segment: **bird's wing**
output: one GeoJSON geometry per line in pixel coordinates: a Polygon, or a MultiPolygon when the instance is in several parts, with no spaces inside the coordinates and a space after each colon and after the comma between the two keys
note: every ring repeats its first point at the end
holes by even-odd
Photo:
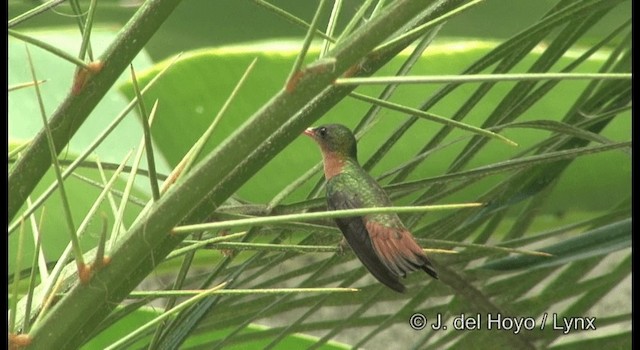
{"type": "MultiPolygon", "coordinates": [[[[338,226],[352,249],[358,258],[373,275],[381,282],[392,289],[399,292],[404,292],[405,288],[403,284],[399,282],[398,274],[389,269],[389,264],[382,261],[379,254],[377,254],[364,222],[363,217],[350,217],[346,218],[339,218],[335,220],[338,226]]],[[[327,200],[329,210],[339,210],[359,208],[363,208],[363,203],[355,196],[343,189],[337,189],[333,186],[327,185],[327,200]]]]}
{"type": "Polygon", "coordinates": [[[378,256],[388,269],[392,271],[397,275],[403,277],[409,272],[421,269],[433,277],[438,278],[434,268],[422,249],[417,243],[409,231],[403,227],[392,227],[386,226],[379,222],[372,220],[368,220],[365,216],[364,223],[375,251],[378,256]]]}

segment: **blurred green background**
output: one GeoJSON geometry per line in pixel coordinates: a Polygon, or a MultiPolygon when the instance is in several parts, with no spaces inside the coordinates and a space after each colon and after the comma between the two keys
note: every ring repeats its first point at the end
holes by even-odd
{"type": "MultiPolygon", "coordinates": [[[[154,60],[160,60],[178,52],[204,47],[275,38],[304,37],[305,30],[285,20],[274,20],[274,14],[250,0],[184,0],[151,40],[147,46],[147,51],[154,60]]],[[[538,18],[558,2],[554,0],[487,0],[474,8],[450,20],[441,32],[440,37],[486,38],[497,39],[507,38],[530,25],[534,19],[538,18]],[[499,23],[494,19],[500,17],[499,23]]],[[[100,0],[96,18],[99,26],[116,29],[125,24],[140,2],[136,0],[100,0]]],[[[57,11],[43,14],[17,27],[18,28],[71,25],[70,10],[63,4],[57,11]]],[[[272,4],[285,9],[301,18],[309,20],[313,15],[317,5],[317,1],[283,0],[272,0],[272,4]]],[[[616,24],[631,11],[631,0],[627,6],[619,6],[610,13],[592,29],[593,36],[598,36],[607,31],[612,24],[616,24]]],[[[12,18],[34,6],[39,1],[20,1],[10,0],[8,8],[8,17],[12,18]]],[[[343,26],[350,17],[357,11],[362,1],[346,0],[337,27],[343,26]]]]}
{"type": "MultiPolygon", "coordinates": [[[[207,148],[212,149],[282,87],[299,47],[304,30],[251,1],[230,1],[184,0],[133,63],[142,86],[150,80],[175,53],[186,52],[179,63],[172,68],[145,97],[147,109],[158,99],[158,116],[152,128],[160,174],[168,174],[214,117],[251,60],[258,56],[256,67],[222,121],[207,148]],[[269,39],[279,39],[269,44],[256,44],[269,39]]],[[[457,74],[506,38],[524,29],[551,8],[556,1],[488,0],[448,22],[410,74],[457,74]],[[495,16],[502,16],[497,26],[495,16]]],[[[560,216],[568,211],[597,211],[609,208],[628,192],[631,175],[630,165],[625,152],[610,152],[577,159],[568,170],[553,197],[545,207],[545,213],[560,216]],[[595,186],[602,178],[615,179],[606,186],[595,186]]],[[[266,204],[277,193],[321,159],[316,145],[302,137],[296,140],[243,186],[237,193],[243,200],[266,204]]],[[[16,26],[16,30],[35,33],[36,37],[75,53],[80,37],[67,3],[16,26]]],[[[72,140],[63,156],[72,159],[83,150],[126,104],[133,95],[128,71],[121,78],[118,90],[112,90],[72,140]]],[[[46,109],[50,114],[65,96],[70,86],[74,66],[40,49],[32,49],[38,77],[48,80],[42,87],[46,109]]],[[[42,126],[32,89],[11,92],[9,100],[10,141],[19,143],[32,137],[42,126]]],[[[137,8],[134,1],[99,1],[92,43],[96,56],[107,46],[117,31],[137,8]]],[[[441,126],[428,121],[419,121],[371,172],[377,177],[411,158],[441,126]]],[[[587,83],[583,81],[567,81],[559,84],[552,92],[526,113],[524,120],[550,119],[558,121],[587,83]]],[[[469,166],[474,167],[505,160],[548,135],[548,131],[524,129],[506,129],[503,134],[521,144],[516,149],[494,140],[469,166]]],[[[125,120],[96,152],[102,161],[119,163],[127,152],[137,146],[142,131],[138,121],[130,117],[125,120]]],[[[365,161],[406,116],[397,112],[383,111],[381,121],[360,141],[359,158],[365,161]]],[[[465,144],[464,140],[437,151],[410,176],[409,180],[441,175],[465,144]]],[[[369,107],[361,102],[345,99],[317,123],[338,122],[353,127],[369,107]]],[[[9,85],[31,80],[23,43],[11,38],[9,44],[9,85]]],[[[466,122],[478,126],[493,109],[498,100],[512,87],[512,82],[495,86],[489,96],[477,106],[466,122]]],[[[435,84],[400,86],[392,101],[415,106],[439,87],[435,84]]],[[[460,102],[473,92],[478,84],[466,84],[432,108],[431,112],[447,117],[453,115],[460,102]]],[[[80,220],[99,190],[72,179],[79,187],[69,186],[78,202],[75,212],[80,220]]],[[[594,41],[626,18],[627,6],[619,6],[590,30],[594,41]]],[[[452,198],[444,198],[443,203],[468,201],[503,180],[503,176],[491,176],[452,198]]],[[[273,3],[305,19],[312,18],[316,1],[274,1],[273,3]]],[[[62,210],[56,197],[46,205],[50,215],[44,223],[44,230],[59,232],[64,226],[62,210]]],[[[630,133],[629,118],[616,118],[602,134],[615,140],[626,139],[630,133]]],[[[9,18],[35,6],[30,1],[9,1],[9,18]]],[[[321,175],[317,175],[284,202],[302,200],[321,175]]],[[[377,75],[393,75],[407,55],[408,50],[381,70],[377,75]]],[[[596,55],[576,71],[593,73],[603,62],[596,55]]],[[[346,1],[340,19],[350,18],[360,2],[346,1]]],[[[514,70],[524,72],[539,55],[535,52],[514,70]]],[[[452,142],[472,136],[469,132],[456,130],[447,139],[452,142]]],[[[53,254],[66,243],[51,236],[45,238],[54,249],[53,254]]],[[[381,90],[380,86],[359,87],[358,92],[374,95],[381,90]]],[[[35,192],[40,192],[55,179],[50,172],[35,192]]],[[[149,193],[145,178],[138,181],[140,191],[149,193]]],[[[93,246],[97,237],[95,232],[88,237],[88,246],[93,246]]],[[[88,177],[99,180],[97,172],[88,168],[88,177]]],[[[558,64],[558,70],[573,58],[568,56],[558,64]]],[[[138,208],[128,208],[128,215],[135,215],[138,208]]],[[[94,222],[94,232],[99,230],[100,222],[94,222]]],[[[588,35],[583,40],[586,47],[590,40],[588,35]]]]}

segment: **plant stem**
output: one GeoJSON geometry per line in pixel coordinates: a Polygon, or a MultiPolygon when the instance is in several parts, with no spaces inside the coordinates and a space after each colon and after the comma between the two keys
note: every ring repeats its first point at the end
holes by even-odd
{"type": "MultiPolygon", "coordinates": [[[[75,94],[70,92],[49,120],[49,126],[55,146],[55,154],[59,153],[68,143],[71,138],[128,65],[139,52],[164,21],[182,0],[150,0],[143,3],[131,19],[120,32],[112,44],[105,52],[100,59],[104,64],[101,70],[91,77],[80,91],[75,94]]],[[[51,160],[51,153],[47,141],[44,127],[34,138],[24,155],[15,165],[9,175],[8,198],[8,221],[12,220],[18,212],[31,192],[47,170],[51,160]]]]}
{"type": "MultiPolygon", "coordinates": [[[[398,0],[388,5],[376,18],[371,19],[334,47],[326,56],[335,59],[334,69],[314,71],[300,78],[295,89],[291,92],[283,90],[278,93],[217,147],[179,182],[173,186],[134,224],[113,249],[110,264],[97,272],[87,285],[74,285],[51,309],[31,332],[33,349],[44,348],[75,348],[81,346],[94,329],[156,266],[167,255],[182,241],[183,237],[169,234],[170,230],[181,222],[199,222],[206,217],[279,152],[301,134],[302,130],[319,118],[320,114],[310,114],[289,123],[300,110],[309,106],[311,101],[329,87],[335,79],[351,67],[355,66],[382,41],[423,11],[430,3],[423,0],[398,0]],[[254,152],[259,148],[264,154],[254,152]]],[[[35,159],[32,155],[24,158],[20,169],[17,164],[13,176],[27,165],[34,166],[35,159]]],[[[16,199],[12,205],[19,207],[22,200],[16,199]]],[[[28,183],[23,183],[30,193],[32,188],[28,183]]],[[[70,131],[68,126],[59,128],[66,132],[70,131]]],[[[87,84],[94,84],[100,74],[87,84]]],[[[105,68],[111,67],[105,59],[105,68]]],[[[144,5],[159,3],[152,1],[144,5]]]]}

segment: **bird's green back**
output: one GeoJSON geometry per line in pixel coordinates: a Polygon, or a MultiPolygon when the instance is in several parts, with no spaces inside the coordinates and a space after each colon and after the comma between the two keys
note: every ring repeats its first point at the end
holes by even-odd
{"type": "MultiPolygon", "coordinates": [[[[370,175],[353,159],[347,159],[341,173],[331,178],[327,184],[327,196],[330,197],[338,192],[344,197],[349,198],[353,208],[382,207],[393,206],[386,193],[370,175]]],[[[369,214],[366,219],[375,221],[388,227],[399,228],[404,227],[396,214],[369,214]]]]}

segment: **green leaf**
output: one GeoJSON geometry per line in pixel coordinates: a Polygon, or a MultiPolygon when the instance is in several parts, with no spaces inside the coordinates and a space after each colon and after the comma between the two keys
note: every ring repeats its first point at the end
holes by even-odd
{"type": "Polygon", "coordinates": [[[571,262],[595,256],[602,256],[618,250],[631,247],[632,228],[631,219],[628,219],[597,228],[586,232],[562,242],[538,249],[537,250],[551,254],[551,257],[525,256],[521,255],[495,260],[478,268],[500,270],[510,270],[526,268],[530,269],[562,265],[571,262]]]}
{"type": "MultiPolygon", "coordinates": [[[[129,333],[132,330],[150,321],[162,313],[156,309],[145,307],[130,313],[93,338],[90,342],[84,345],[82,349],[89,350],[96,350],[103,349],[129,333]]],[[[209,330],[201,331],[196,335],[190,338],[182,347],[186,349],[192,348],[205,347],[211,344],[212,340],[224,338],[232,329],[209,330]]],[[[296,349],[306,348],[315,343],[318,338],[302,334],[294,334],[285,338],[281,345],[287,348],[296,349]]],[[[231,345],[225,348],[234,349],[262,349],[270,341],[267,339],[250,339],[250,340],[231,345]]],[[[250,324],[242,335],[258,334],[269,330],[269,327],[256,324],[250,324]]],[[[319,349],[328,350],[333,350],[346,349],[350,348],[349,346],[335,341],[331,341],[319,349]]],[[[140,339],[135,344],[142,347],[148,339],[140,339]]]]}
{"type": "MultiPolygon", "coordinates": [[[[211,150],[242,124],[251,111],[257,109],[270,95],[282,88],[301,42],[272,41],[200,50],[184,54],[176,65],[145,96],[146,104],[152,104],[157,98],[160,102],[157,119],[152,128],[155,146],[172,166],[176,165],[206,128],[222,106],[233,86],[253,59],[258,58],[256,66],[218,126],[206,149],[211,150]]],[[[630,175],[630,167],[615,168],[625,158],[625,154],[608,154],[577,162],[569,170],[574,181],[561,184],[562,191],[588,197],[580,201],[566,201],[567,195],[553,197],[550,212],[556,212],[559,208],[592,209],[609,207],[616,195],[604,197],[602,192],[593,192],[590,184],[598,178],[612,178],[614,187],[607,189],[607,193],[623,194],[630,175]],[[582,170],[588,163],[589,173],[582,170]]],[[[302,137],[284,150],[242,187],[238,193],[244,199],[254,202],[267,202],[313,164],[321,160],[314,145],[302,137]]],[[[496,41],[466,40],[452,40],[445,43],[432,45],[411,70],[414,75],[436,75],[457,72],[496,46],[496,41]]],[[[518,143],[520,147],[510,147],[500,142],[492,142],[472,161],[471,165],[491,164],[510,155],[515,155],[546,136],[537,129],[509,128],[503,134],[518,143]]],[[[562,82],[561,86],[562,94],[549,95],[537,104],[535,110],[522,117],[522,123],[534,122],[543,116],[553,118],[548,123],[560,123],[561,115],[552,111],[569,107],[572,99],[580,93],[587,82],[562,82]]],[[[434,135],[436,127],[432,122],[419,122],[413,126],[404,138],[407,142],[398,143],[372,173],[376,175],[399,164],[409,154],[416,154],[421,140],[434,135]]],[[[399,113],[388,110],[360,142],[360,159],[367,159],[373,149],[387,140],[390,131],[405,118],[399,113]]],[[[431,156],[428,164],[420,165],[409,180],[442,174],[463,145],[458,144],[443,148],[431,156]]],[[[363,114],[368,105],[356,100],[344,100],[321,123],[339,122],[348,125],[356,125],[357,116],[363,114]]],[[[393,101],[411,106],[437,86],[401,86],[393,101]]],[[[473,90],[473,83],[461,87],[434,110],[438,115],[451,116],[455,112],[456,100],[464,99],[473,90]]],[[[479,127],[485,115],[489,114],[495,101],[491,98],[479,104],[466,122],[479,127]]],[[[628,134],[628,119],[620,117],[607,130],[604,137],[618,139],[628,134]]],[[[379,72],[382,76],[398,69],[410,52],[403,52],[379,72]]],[[[138,78],[142,86],[167,64],[168,60],[138,74],[138,78]]],[[[582,64],[580,71],[587,72],[602,64],[602,56],[598,55],[582,64]]],[[[287,202],[301,200],[311,187],[311,183],[307,183],[288,197],[287,202]]],[[[511,82],[496,86],[492,95],[499,96],[507,90],[511,82]]],[[[372,96],[381,88],[366,86],[358,89],[372,96]]],[[[120,88],[131,99],[134,95],[130,82],[120,88]]],[[[451,138],[468,138],[470,133],[466,131],[454,131],[451,138]]],[[[522,65],[532,62],[540,55],[537,51],[523,59],[522,65]]],[[[571,53],[559,61],[570,63],[575,54],[571,53]]],[[[313,47],[309,54],[317,55],[320,47],[313,47]]],[[[483,188],[488,188],[494,181],[484,183],[483,188]]],[[[459,196],[452,200],[466,201],[459,196]]]]}

